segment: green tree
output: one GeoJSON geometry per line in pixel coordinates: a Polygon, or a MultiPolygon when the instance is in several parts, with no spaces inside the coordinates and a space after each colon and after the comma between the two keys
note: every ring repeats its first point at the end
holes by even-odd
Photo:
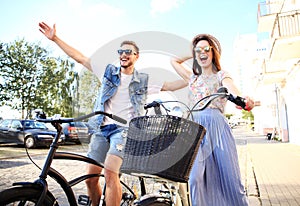
{"type": "Polygon", "coordinates": [[[78,98],[77,102],[78,102],[77,112],[78,116],[92,112],[94,107],[94,103],[95,103],[98,92],[101,85],[100,80],[91,72],[85,69],[84,68],[80,74],[79,84],[77,96],[78,98]]]}
{"type": "Polygon", "coordinates": [[[73,70],[74,64],[67,60],[63,60],[59,58],[49,57],[49,52],[40,46],[40,44],[29,43],[22,39],[11,43],[0,43],[0,70],[1,74],[0,85],[0,106],[6,105],[23,112],[22,113],[22,118],[24,118],[24,111],[31,116],[31,112],[33,109],[40,108],[44,110],[48,116],[58,113],[64,116],[71,116],[73,110],[73,93],[76,88],[76,83],[78,80],[78,74],[73,70]]]}
{"type": "Polygon", "coordinates": [[[242,118],[248,120],[253,121],[254,120],[254,116],[252,112],[253,111],[250,111],[242,110],[242,118]]]}

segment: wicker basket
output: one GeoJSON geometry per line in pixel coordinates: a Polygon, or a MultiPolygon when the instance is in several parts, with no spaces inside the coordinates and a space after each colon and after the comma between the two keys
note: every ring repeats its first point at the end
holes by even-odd
{"type": "Polygon", "coordinates": [[[155,176],[178,182],[187,182],[191,168],[201,142],[205,133],[204,127],[192,121],[175,116],[167,115],[155,115],[151,116],[143,116],[132,119],[129,125],[129,129],[128,134],[123,163],[121,170],[124,173],[145,176],[155,176]]]}

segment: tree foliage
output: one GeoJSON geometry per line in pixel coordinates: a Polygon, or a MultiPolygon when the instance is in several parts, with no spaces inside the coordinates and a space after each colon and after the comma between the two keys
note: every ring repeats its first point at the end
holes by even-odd
{"type": "Polygon", "coordinates": [[[254,116],[252,112],[253,111],[250,111],[242,110],[242,118],[247,120],[254,121],[254,116]]]}
{"type": "Polygon", "coordinates": [[[0,106],[6,105],[23,112],[22,113],[22,118],[24,118],[24,111],[31,116],[31,111],[37,108],[43,109],[47,115],[60,114],[63,116],[72,116],[74,108],[74,95],[78,85],[78,74],[74,70],[74,64],[67,59],[66,60],[49,56],[49,52],[38,44],[32,43],[28,43],[23,39],[9,43],[0,43],[0,70],[1,74],[0,81],[0,106]]]}
{"type": "Polygon", "coordinates": [[[78,116],[89,113],[93,111],[95,101],[100,88],[101,84],[98,78],[91,72],[85,69],[84,68],[80,74],[79,84],[77,98],[78,96],[78,105],[76,105],[78,110],[77,112],[78,116]]]}

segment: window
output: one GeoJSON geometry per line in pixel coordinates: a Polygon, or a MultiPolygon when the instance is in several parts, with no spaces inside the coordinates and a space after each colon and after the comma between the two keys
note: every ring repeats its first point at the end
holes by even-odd
{"type": "Polygon", "coordinates": [[[11,120],[4,120],[0,123],[0,127],[4,128],[8,128],[10,124],[11,120]]]}
{"type": "Polygon", "coordinates": [[[15,120],[13,122],[12,120],[11,128],[15,129],[22,128],[22,124],[19,122],[21,121],[15,120]]]}

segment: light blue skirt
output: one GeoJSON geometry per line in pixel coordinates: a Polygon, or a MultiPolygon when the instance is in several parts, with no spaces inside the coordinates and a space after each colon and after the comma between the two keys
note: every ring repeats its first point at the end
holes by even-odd
{"type": "Polygon", "coordinates": [[[241,178],[235,141],[230,127],[228,124],[227,120],[221,112],[217,109],[207,109],[203,111],[194,113],[193,112],[194,120],[206,128],[206,133],[200,147],[191,172],[189,181],[192,203],[193,206],[241,206],[248,205],[248,201],[244,187],[241,182],[241,178]]]}

